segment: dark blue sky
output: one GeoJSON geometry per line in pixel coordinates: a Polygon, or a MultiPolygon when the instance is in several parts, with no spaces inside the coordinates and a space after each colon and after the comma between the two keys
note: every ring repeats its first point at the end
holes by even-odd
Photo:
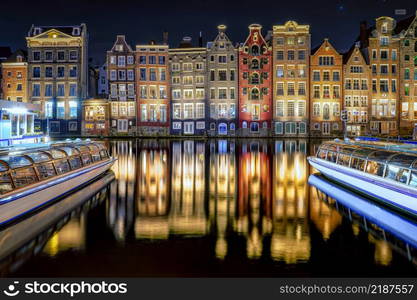
{"type": "Polygon", "coordinates": [[[320,43],[323,38],[328,37],[338,50],[343,51],[348,49],[358,34],[360,20],[367,20],[371,25],[375,18],[384,15],[401,18],[404,16],[395,16],[395,9],[407,9],[407,15],[414,14],[417,9],[417,0],[277,0],[271,1],[249,0],[197,0],[193,1],[175,0],[168,1],[148,0],[97,0],[11,1],[1,1],[0,34],[0,45],[9,45],[14,49],[25,46],[25,37],[31,24],[48,25],[68,25],[86,23],[90,34],[89,44],[91,57],[100,62],[104,61],[105,51],[111,47],[117,34],[125,34],[132,47],[137,43],[146,43],[150,40],[161,40],[163,29],[169,31],[169,42],[171,46],[177,46],[181,38],[186,35],[193,37],[194,42],[197,42],[199,30],[203,32],[204,41],[213,39],[217,33],[216,25],[227,24],[229,37],[235,42],[245,41],[248,31],[247,26],[252,23],[259,23],[263,25],[264,33],[275,24],[280,24],[290,19],[310,25],[312,34],[312,48],[320,43]]]}

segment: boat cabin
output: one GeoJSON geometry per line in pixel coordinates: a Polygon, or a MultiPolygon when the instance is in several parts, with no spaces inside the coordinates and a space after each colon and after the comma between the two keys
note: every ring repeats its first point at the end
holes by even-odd
{"type": "Polygon", "coordinates": [[[321,159],[364,172],[404,184],[417,188],[417,154],[405,153],[394,151],[389,151],[368,147],[364,147],[334,142],[326,142],[321,145],[318,150],[316,156],[321,159]]]}
{"type": "Polygon", "coordinates": [[[60,143],[52,144],[48,147],[27,150],[13,153],[12,151],[6,155],[0,155],[0,195],[50,178],[56,176],[70,172],[100,161],[110,158],[106,148],[103,144],[96,142],[83,142],[81,143],[60,143]]]}

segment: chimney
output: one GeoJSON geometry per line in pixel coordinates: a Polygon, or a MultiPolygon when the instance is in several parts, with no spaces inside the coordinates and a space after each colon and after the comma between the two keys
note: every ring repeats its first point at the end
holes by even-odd
{"type": "Polygon", "coordinates": [[[359,34],[360,48],[366,48],[369,46],[368,37],[367,22],[365,21],[361,21],[360,24],[360,32],[359,34]]]}
{"type": "Polygon", "coordinates": [[[201,30],[199,33],[199,47],[203,47],[203,43],[202,32],[201,30]]]}
{"type": "Polygon", "coordinates": [[[168,45],[168,31],[165,30],[163,33],[163,43],[164,45],[168,45]]]}

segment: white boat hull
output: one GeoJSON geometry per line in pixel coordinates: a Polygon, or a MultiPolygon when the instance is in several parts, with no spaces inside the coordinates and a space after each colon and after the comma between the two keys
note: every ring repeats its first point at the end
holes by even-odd
{"type": "Polygon", "coordinates": [[[375,199],[385,203],[404,212],[417,216],[417,190],[392,181],[342,166],[314,157],[310,157],[308,158],[310,165],[327,177],[346,186],[348,186],[355,190],[359,191],[375,199]]]}
{"type": "Polygon", "coordinates": [[[111,158],[108,160],[99,162],[88,167],[77,170],[56,178],[29,187],[17,193],[10,195],[6,198],[0,199],[0,225],[3,225],[56,200],[68,193],[91,181],[110,169],[116,159],[111,158]]]}

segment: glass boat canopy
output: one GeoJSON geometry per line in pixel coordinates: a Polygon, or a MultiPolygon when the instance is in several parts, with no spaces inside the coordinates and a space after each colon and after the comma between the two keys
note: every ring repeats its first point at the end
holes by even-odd
{"type": "Polygon", "coordinates": [[[101,142],[80,141],[75,142],[61,142],[51,143],[45,146],[40,144],[39,147],[30,147],[27,149],[19,149],[19,151],[9,151],[0,153],[0,195],[7,193],[16,189],[66,173],[109,158],[109,155],[105,146],[101,142]]]}
{"type": "Polygon", "coordinates": [[[402,151],[402,148],[396,148],[396,151],[392,150],[386,150],[379,147],[373,147],[370,145],[365,146],[364,144],[357,145],[353,144],[334,141],[335,142],[326,142],[320,145],[316,155],[318,158],[373,175],[379,176],[396,182],[408,185],[417,189],[417,153],[413,153],[408,151],[402,151]]]}

